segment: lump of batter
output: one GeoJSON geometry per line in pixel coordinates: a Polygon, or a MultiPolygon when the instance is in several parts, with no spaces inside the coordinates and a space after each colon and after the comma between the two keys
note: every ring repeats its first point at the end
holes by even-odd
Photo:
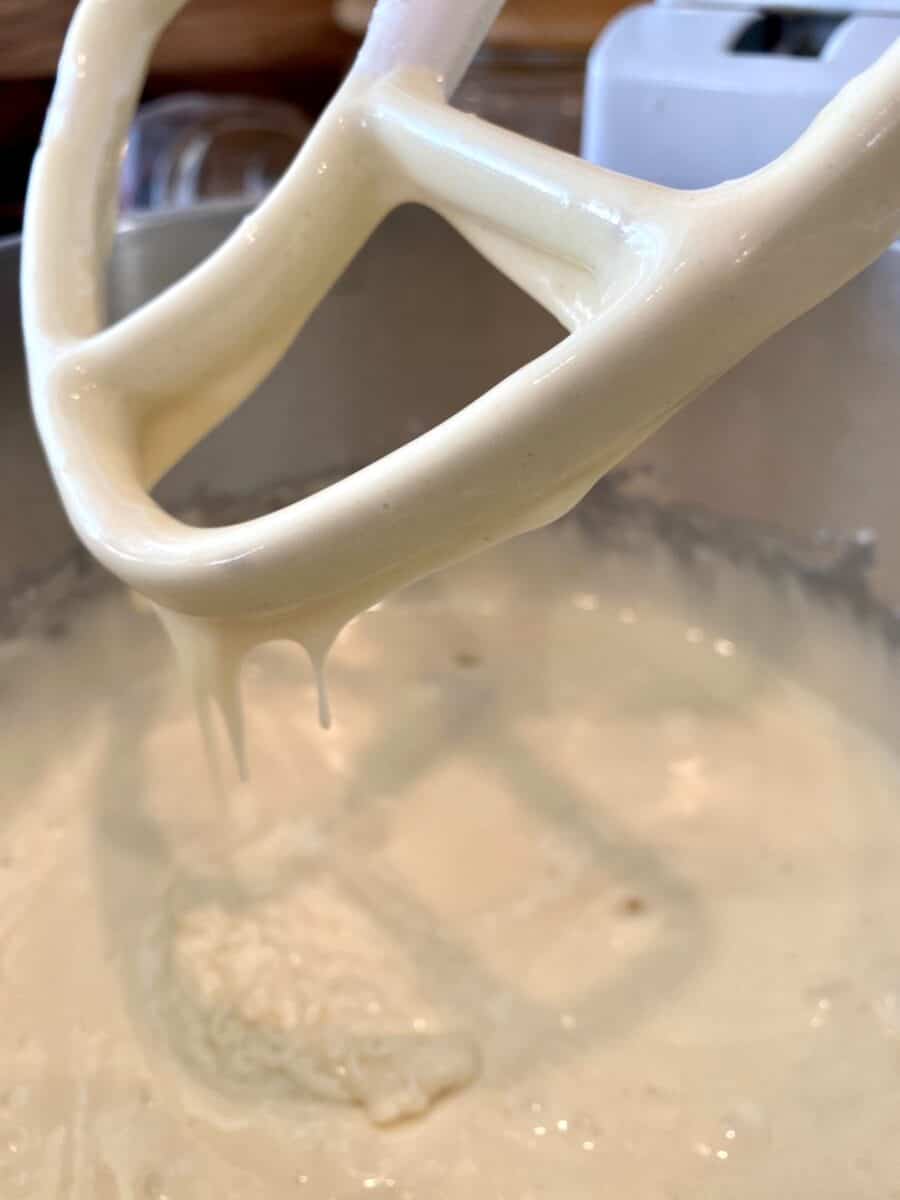
{"type": "Polygon", "coordinates": [[[438,1097],[466,1085],[478,1071],[477,1048],[468,1035],[443,1029],[410,974],[408,965],[360,907],[341,894],[339,885],[323,878],[299,884],[286,894],[231,912],[221,903],[204,903],[174,914],[169,924],[165,1026],[177,1052],[216,1084],[361,1104],[373,1121],[384,1125],[424,1113],[438,1097]]]}

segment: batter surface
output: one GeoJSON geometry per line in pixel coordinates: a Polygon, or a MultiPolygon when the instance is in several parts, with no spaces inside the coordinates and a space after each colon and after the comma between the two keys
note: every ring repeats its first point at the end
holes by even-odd
{"type": "Polygon", "coordinates": [[[900,776],[893,752],[829,698],[840,689],[850,713],[897,711],[893,664],[879,640],[798,589],[714,558],[687,572],[666,552],[600,551],[574,521],[513,543],[409,590],[351,623],[336,644],[328,671],[337,724],[326,734],[318,727],[309,663],[299,647],[278,643],[253,652],[243,671],[250,781],[211,784],[192,709],[155,619],[119,593],[99,595],[43,630],[0,647],[0,758],[4,764],[0,850],[0,1196],[47,1200],[339,1200],[381,1192],[405,1200],[748,1200],[781,1195],[797,1200],[900,1197],[896,1148],[900,1141],[900,776]]]}

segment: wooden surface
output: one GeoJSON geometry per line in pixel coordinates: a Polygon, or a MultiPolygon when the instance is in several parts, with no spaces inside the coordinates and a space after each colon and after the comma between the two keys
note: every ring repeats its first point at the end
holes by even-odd
{"type": "MultiPolygon", "coordinates": [[[[183,75],[193,72],[218,72],[282,70],[311,62],[321,66],[349,61],[354,40],[338,26],[357,31],[364,26],[372,0],[192,0],[165,33],[153,61],[153,72],[162,75],[183,75]]],[[[53,73],[65,31],[75,6],[75,0],[0,0],[0,80],[46,78],[53,73]]],[[[508,0],[492,35],[495,43],[586,49],[607,19],[625,5],[623,0],[508,0]]]]}
{"type": "MultiPolygon", "coordinates": [[[[577,50],[587,50],[610,17],[632,0],[507,0],[489,38],[494,45],[577,50]]],[[[339,24],[358,33],[365,28],[374,0],[335,0],[335,10],[339,24]]]]}
{"type": "MultiPolygon", "coordinates": [[[[308,61],[320,64],[346,59],[352,51],[352,41],[336,27],[332,17],[332,0],[192,0],[164,34],[153,60],[154,73],[183,75],[190,72],[279,70],[308,61]]],[[[75,7],[74,0],[0,0],[0,79],[45,78],[53,73],[66,28],[75,7]]]]}

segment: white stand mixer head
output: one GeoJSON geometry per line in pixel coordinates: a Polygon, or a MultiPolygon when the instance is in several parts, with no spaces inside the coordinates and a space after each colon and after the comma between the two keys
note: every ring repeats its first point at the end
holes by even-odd
{"type": "Polygon", "coordinates": [[[279,186],[226,242],[196,270],[127,318],[107,328],[103,318],[103,265],[113,235],[115,186],[121,148],[156,37],[184,0],[82,0],[68,36],[28,196],[23,252],[23,307],[34,412],[56,482],[74,527],[91,551],[127,584],[187,620],[244,622],[247,646],[282,625],[301,641],[326,643],[349,617],[399,585],[560,514],[680,406],[781,327],[813,306],[874,260],[900,232],[900,50],[896,47],[838,97],[784,156],[752,176],[708,190],[680,193],[605,171],[456,111],[445,102],[500,7],[501,0],[380,0],[358,61],[279,186]],[[567,327],[568,337],[437,428],[329,488],[280,511],[231,527],[196,530],[160,510],[147,491],[197,441],[248,396],[274,365],[359,247],[391,209],[410,200],[432,207],[567,327]]]}

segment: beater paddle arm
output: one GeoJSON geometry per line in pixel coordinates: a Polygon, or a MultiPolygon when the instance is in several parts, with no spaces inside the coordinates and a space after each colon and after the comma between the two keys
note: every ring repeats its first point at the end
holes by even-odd
{"type": "Polygon", "coordinates": [[[23,248],[23,308],[34,413],[56,482],[75,529],[95,555],[126,582],[164,607],[204,617],[260,616],[290,605],[311,610],[345,595],[347,614],[405,582],[563,512],[672,413],[778,329],[816,304],[876,258],[900,232],[900,49],[896,48],[845,90],[783,157],[748,178],[698,192],[675,192],[603,170],[449,108],[446,100],[499,7],[499,0],[380,0],[357,63],[279,185],[212,256],[165,292],[113,326],[104,325],[103,270],[112,235],[119,154],[155,40],[182,0],[82,0],[67,39],[28,195],[23,248]],[[391,209],[409,200],[430,205],[567,327],[569,336],[442,425],[321,493],[244,524],[209,530],[191,529],[158,508],[147,489],[263,380],[354,254],[391,209]]]}

